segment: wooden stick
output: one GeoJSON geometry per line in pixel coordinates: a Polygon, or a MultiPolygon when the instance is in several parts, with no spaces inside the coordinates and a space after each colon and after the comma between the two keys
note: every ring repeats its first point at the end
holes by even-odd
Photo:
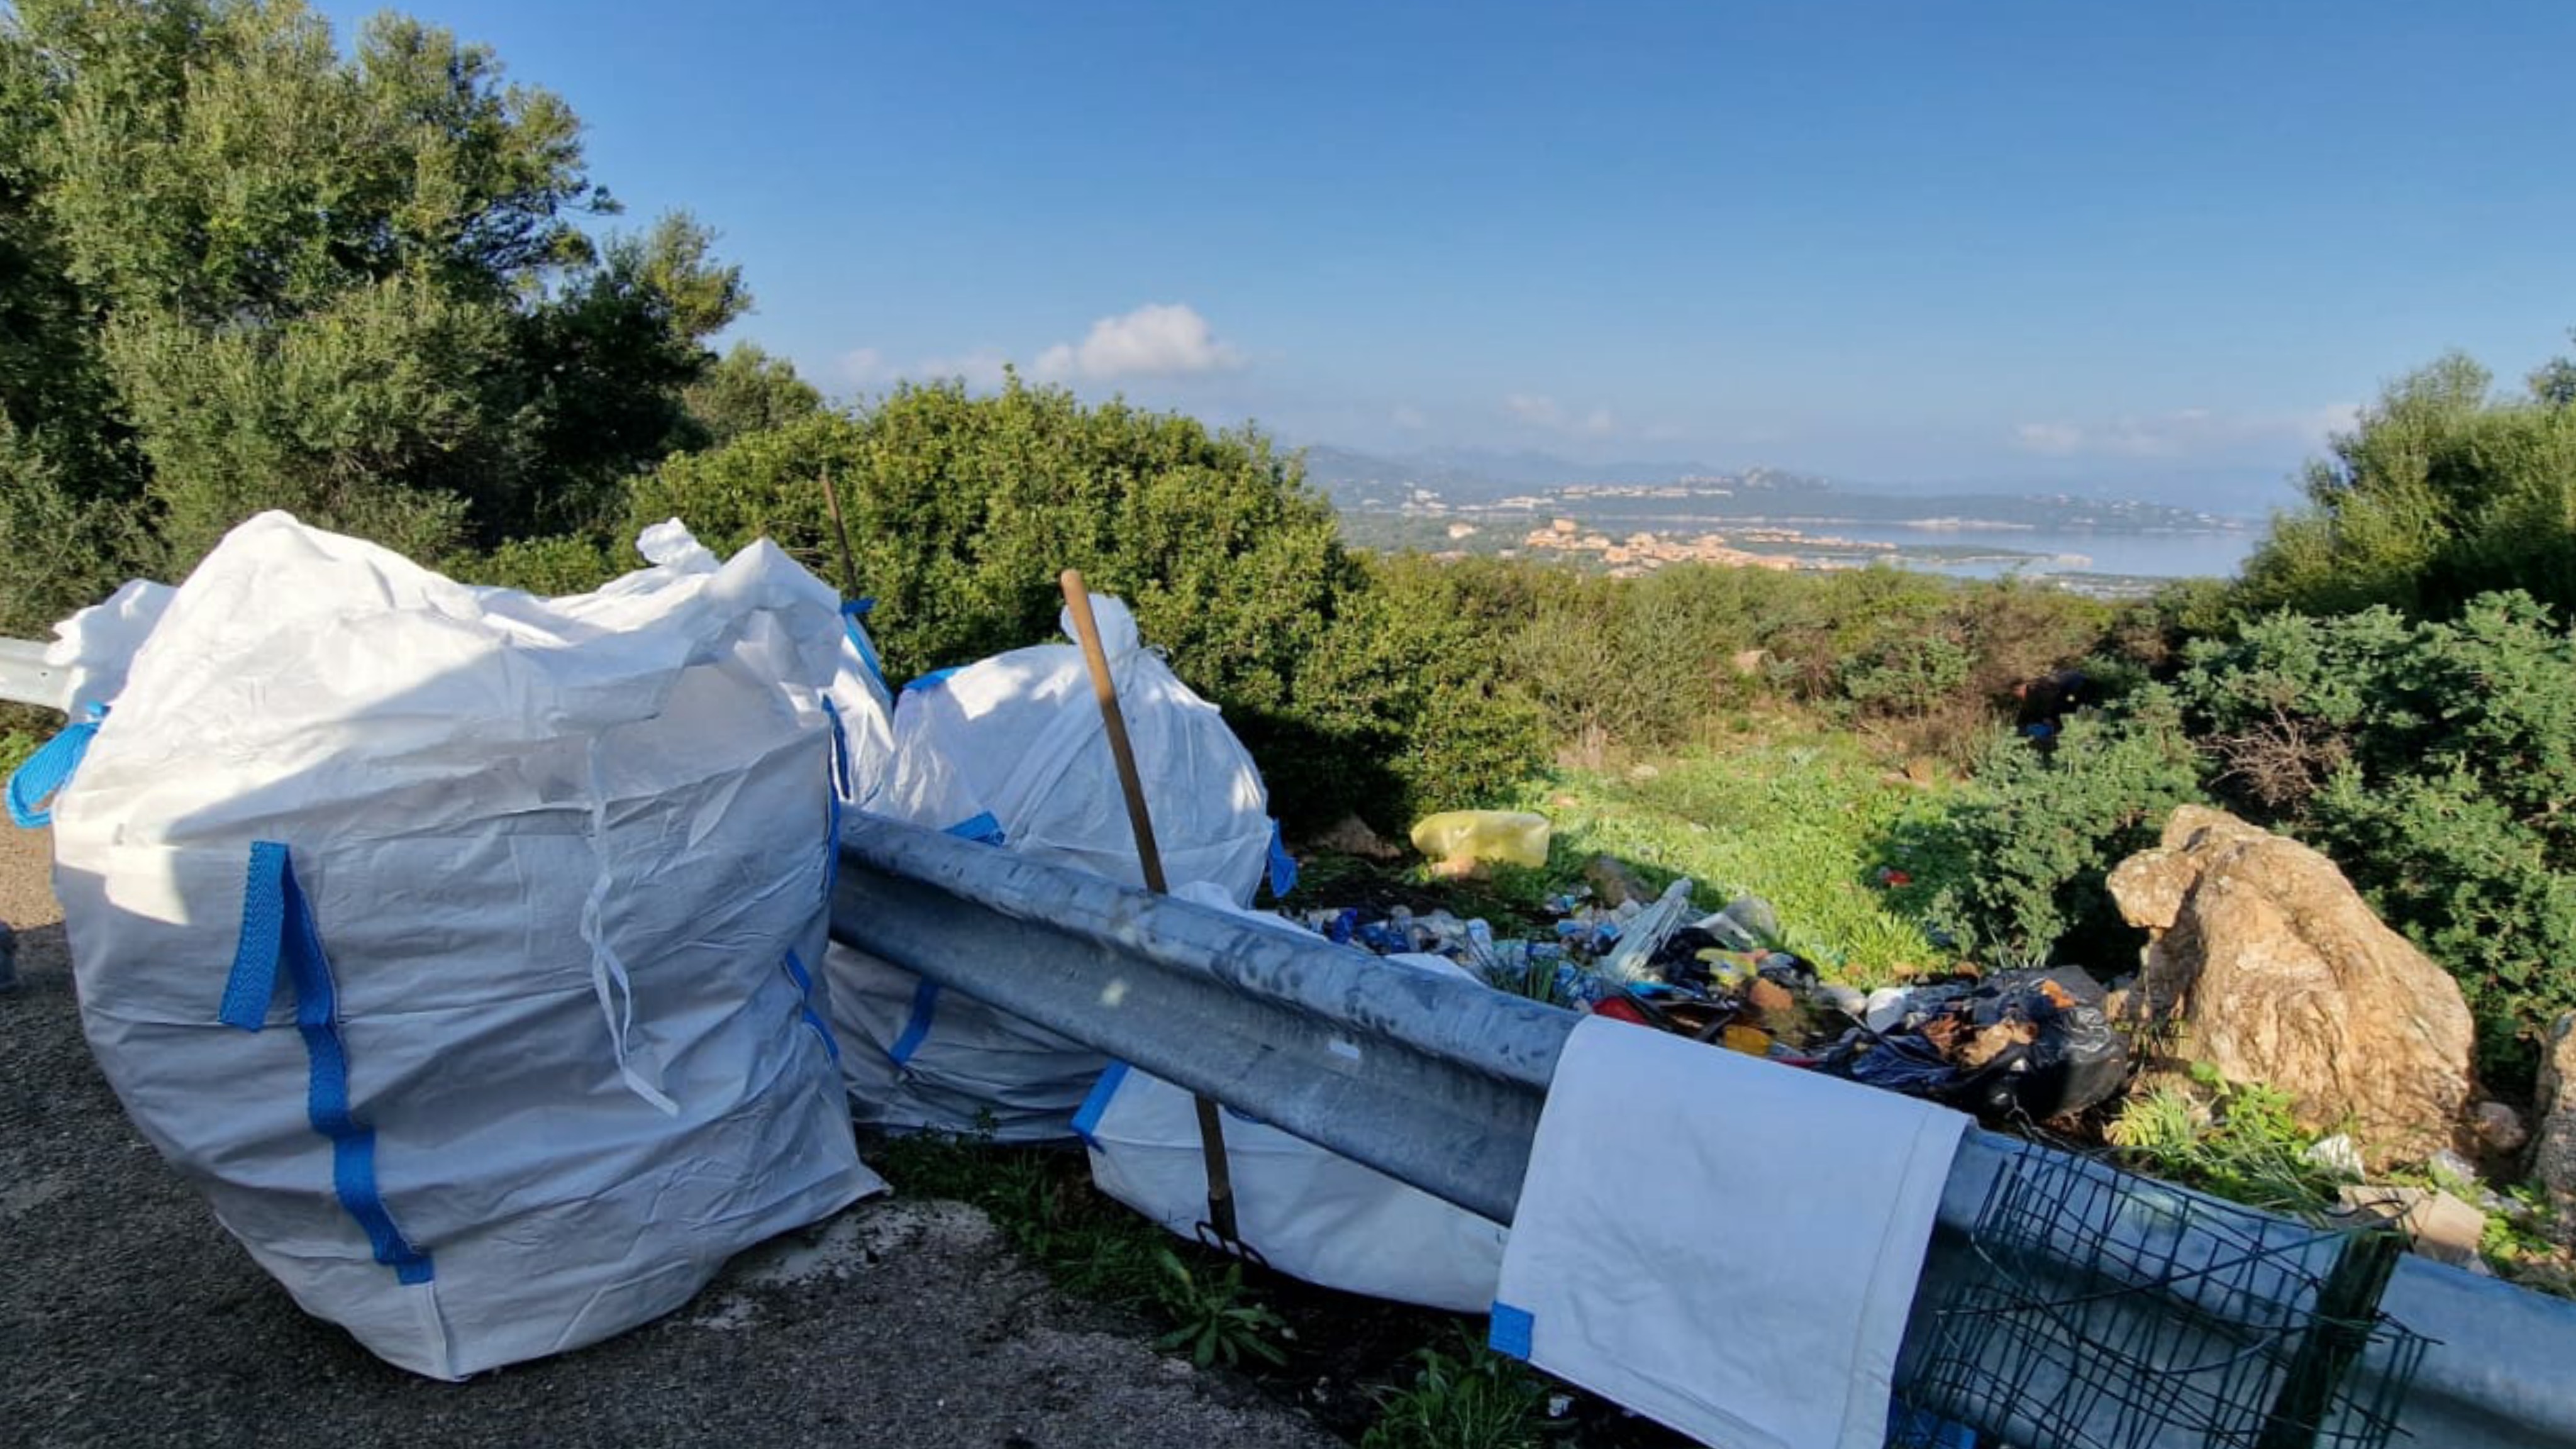
{"type": "MultiPolygon", "coordinates": [[[[1158,895],[1169,892],[1141,781],[1110,666],[1087,591],[1078,570],[1065,569],[1059,582],[1087,663],[1121,785],[1146,886],[1158,895]]],[[[1208,1187],[1209,1227],[1222,1247],[1232,1250],[1240,1246],[1219,1105],[1205,1094],[1195,1096],[1195,1103],[1208,1187]]]]}
{"type": "Polygon", "coordinates": [[[858,580],[853,554],[841,506],[827,465],[821,471],[821,484],[837,540],[844,600],[855,600],[859,597],[858,580]]]}

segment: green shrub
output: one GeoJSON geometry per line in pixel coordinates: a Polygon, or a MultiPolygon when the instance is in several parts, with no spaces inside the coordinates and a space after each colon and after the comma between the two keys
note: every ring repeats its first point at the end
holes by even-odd
{"type": "Polygon", "coordinates": [[[623,561],[601,540],[578,535],[559,535],[510,541],[484,553],[459,555],[448,562],[448,571],[460,581],[511,588],[549,597],[590,591],[631,568],[642,566],[642,559],[631,554],[623,561]]]}
{"type": "Polygon", "coordinates": [[[2205,1066],[2194,1073],[2194,1085],[2206,1098],[2175,1084],[2160,1085],[2128,1098],[2106,1135],[2129,1166],[2240,1203],[2286,1213],[2317,1215],[2334,1209],[2344,1177],[2307,1154],[2318,1138],[2295,1124],[2288,1095],[2258,1084],[2229,1084],[2205,1066]]]}
{"type": "Polygon", "coordinates": [[[1550,720],[1498,662],[1506,637],[1508,605],[1487,589],[1496,577],[1411,556],[1365,561],[1354,585],[1341,595],[1332,628],[1297,673],[1294,714],[1260,734],[1246,733],[1267,772],[1301,782],[1310,816],[1354,809],[1382,827],[1399,827],[1429,810],[1492,804],[1517,786],[1543,759],[1551,738],[1550,720]]]}
{"type": "Polygon", "coordinates": [[[2576,1001],[2576,828],[2564,805],[2576,795],[2576,641],[2543,606],[2518,592],[2474,599],[2451,621],[2415,621],[2383,606],[2329,619],[2283,613],[2248,621],[2230,637],[2193,641],[2169,686],[2147,686],[2091,717],[2071,720],[2054,752],[2000,741],[1979,770],[1980,793],[1943,824],[1954,856],[1974,862],[1972,877],[1937,903],[1940,922],[1990,955],[2014,961],[2062,951],[2119,960],[2135,938],[2119,930],[2100,881],[2125,854],[2151,843],[2172,805],[2203,796],[2325,850],[2381,916],[2457,977],[2479,1025],[2480,1071],[2499,1090],[2529,1088],[2539,1029],[2576,1001]]]}
{"type": "Polygon", "coordinates": [[[2481,1027],[2482,1071],[2499,1087],[2528,1086],[2537,1032],[2558,1012],[2576,1005],[2576,824],[2564,807],[2576,794],[2576,640],[2526,594],[2483,596],[2449,622],[2413,622],[2383,607],[2329,620],[2283,614],[2248,622],[2234,639],[2203,641],[2177,682],[2213,790],[2248,815],[2292,832],[2327,851],[2385,919],[2458,977],[2481,1027]]]}
{"type": "Polygon", "coordinates": [[[1278,812],[1312,824],[1358,808],[1382,825],[1505,787],[1541,758],[1546,742],[1536,711],[1497,671],[1497,611],[1516,607],[1481,590],[1478,575],[1405,560],[1367,566],[1343,551],[1330,507],[1304,487],[1295,464],[1254,432],[1215,433],[1189,417],[1083,403],[1066,390],[1013,383],[982,398],[955,384],[900,388],[880,404],[851,413],[819,412],[707,452],[676,457],[630,489],[627,531],[677,515],[720,553],[767,535],[826,579],[841,575],[820,479],[829,471],[843,503],[860,586],[879,601],[869,624],[895,679],[1059,637],[1059,571],[1079,567],[1091,588],[1123,597],[1184,680],[1221,706],[1265,771],[1278,812]]]}
{"type": "Polygon", "coordinates": [[[2195,760],[2169,692],[2150,688],[2118,717],[2087,714],[2069,719],[2052,749],[2001,732],[1992,737],[1977,774],[1979,789],[1932,832],[1939,838],[1929,852],[1968,863],[1969,878],[1942,892],[1929,909],[1932,919],[1968,950],[1996,964],[2034,964],[2066,951],[2114,965],[2133,956],[2136,938],[2121,925],[2103,883],[2110,869],[2129,854],[2154,844],[2173,807],[2200,797],[2195,760]]]}
{"type": "Polygon", "coordinates": [[[2394,383],[2307,473],[2305,507],[2276,518],[2272,533],[2245,568],[2245,592],[2251,605],[2336,614],[2385,605],[2423,616],[2449,617],[2489,590],[2517,588],[2562,609],[2576,603],[2576,404],[2566,399],[2563,378],[2576,375],[2565,363],[2543,371],[2526,398],[2497,396],[2488,371],[2456,353],[2394,383]]]}

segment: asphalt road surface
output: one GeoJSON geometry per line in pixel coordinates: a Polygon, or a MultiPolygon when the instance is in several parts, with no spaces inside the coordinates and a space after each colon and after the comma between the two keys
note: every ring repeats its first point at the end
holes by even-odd
{"type": "Polygon", "coordinates": [[[59,916],[46,883],[46,839],[0,825],[0,920],[19,928],[18,986],[0,992],[0,1443],[23,1446],[260,1445],[263,1449],[534,1445],[835,1445],[1056,1449],[1061,1446],[1333,1445],[1319,1427],[1233,1383],[1152,1353],[1129,1328],[1058,1295],[1007,1251],[981,1215],[955,1203],[879,1200],[737,1258],[717,1281],[675,1314],[589,1349],[451,1385],[419,1379],[376,1360],[339,1329],[301,1313],[130,1127],[80,1038],[59,916]]]}

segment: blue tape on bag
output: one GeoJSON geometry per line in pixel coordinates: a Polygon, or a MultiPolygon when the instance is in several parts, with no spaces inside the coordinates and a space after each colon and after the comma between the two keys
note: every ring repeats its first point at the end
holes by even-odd
{"type": "Polygon", "coordinates": [[[422,1284],[434,1280],[433,1259],[402,1235],[383,1199],[377,1180],[375,1131],[353,1113],[349,1060],[339,1021],[337,988],[308,903],[296,880],[287,846],[276,842],[256,842],[251,846],[240,937],[217,1017],[221,1022],[252,1033],[263,1029],[276,996],[282,966],[295,995],[295,1021],[308,1056],[307,1107],[312,1129],[332,1143],[333,1189],[343,1209],[362,1227],[380,1264],[394,1268],[401,1284],[422,1284]]]}
{"type": "Polygon", "coordinates": [[[74,777],[106,713],[104,707],[92,706],[92,717],[66,726],[11,773],[4,792],[11,822],[22,828],[40,828],[51,823],[52,813],[48,802],[74,777]]]}

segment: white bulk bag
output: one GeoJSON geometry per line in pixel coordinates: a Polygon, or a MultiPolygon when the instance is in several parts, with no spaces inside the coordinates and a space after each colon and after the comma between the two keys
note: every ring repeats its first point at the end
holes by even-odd
{"type": "MultiPolygon", "coordinates": [[[[833,677],[826,689],[835,748],[831,777],[836,798],[846,805],[861,806],[882,786],[892,761],[892,701],[876,649],[862,622],[873,606],[873,599],[841,602],[841,636],[837,644],[833,677]]],[[[715,572],[720,563],[677,518],[644,529],[636,545],[645,558],[664,572],[679,574],[715,572]]]]}
{"type": "MultiPolygon", "coordinates": [[[[1029,647],[912,682],[896,701],[891,775],[868,809],[1137,886],[1144,884],[1124,800],[1083,654],[1074,643],[1029,647]]],[[[1005,1142],[1069,1137],[1074,1113],[1108,1062],[1097,1052],[838,943],[826,958],[844,1071],[859,1120],[892,1129],[985,1133],[1005,1142]]],[[[1120,600],[1095,594],[1094,609],[1137,761],[1169,883],[1211,883],[1239,904],[1250,902],[1266,871],[1284,872],[1259,772],[1216,708],[1192,692],[1139,639],[1134,617],[1120,600]]],[[[1061,627],[1076,638],[1069,612],[1061,627]]]]}
{"type": "Polygon", "coordinates": [[[583,596],[552,600],[459,585],[379,548],[269,513],[236,528],[176,592],[80,761],[54,755],[56,867],[86,1032],[103,1071],[148,1139],[207,1193],[219,1218],[300,1302],[403,1368],[446,1379],[596,1341],[681,1304],[735,1251],[882,1188],[855,1153],[824,1022],[804,983],[822,948],[830,869],[827,715],[819,703],[841,637],[831,592],[764,541],[717,567],[653,567],[583,596]]]}
{"type": "MultiPolygon", "coordinates": [[[[1273,1268],[1321,1286],[1464,1313],[1483,1314],[1495,1296],[1508,1229],[1316,1145],[1226,1108],[1220,1114],[1240,1239],[1273,1268]]],[[[1094,1180],[1103,1191],[1184,1238],[1195,1238],[1207,1214],[1207,1178],[1194,1097],[1188,1091],[1126,1064],[1113,1062],[1090,1092],[1073,1123],[1088,1149],[1094,1180]]],[[[1385,957],[1386,970],[1426,970],[1473,979],[1462,967],[1435,955],[1385,957]]],[[[1282,930],[1298,929],[1274,918],[1244,913],[1282,930]]],[[[1192,890],[1201,904],[1222,904],[1192,890]]]]}
{"type": "Polygon", "coordinates": [[[833,778],[837,797],[846,805],[865,808],[891,772],[893,753],[892,724],[893,703],[876,649],[862,622],[874,600],[855,600],[842,603],[843,631],[834,678],[828,690],[840,751],[833,778]]]}
{"type": "MultiPolygon", "coordinates": [[[[1227,1108],[1220,1113],[1240,1239],[1274,1269],[1326,1287],[1463,1313],[1485,1313],[1495,1294],[1508,1229],[1376,1171],[1227,1108]]],[[[1101,1190],[1186,1239],[1207,1216],[1207,1181],[1193,1095],[1174,1084],[1113,1061],[1074,1119],[1101,1190]]]]}

